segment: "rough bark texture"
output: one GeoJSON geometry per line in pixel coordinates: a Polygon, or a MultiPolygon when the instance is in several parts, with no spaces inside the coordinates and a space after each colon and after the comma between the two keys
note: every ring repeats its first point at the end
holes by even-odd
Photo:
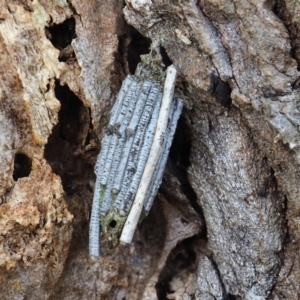
{"type": "Polygon", "coordinates": [[[0,281],[0,299],[228,299],[300,299],[300,222],[299,174],[300,152],[300,34],[300,3],[295,0],[198,0],[128,0],[124,3],[118,0],[102,1],[2,1],[0,5],[0,281]],[[103,255],[99,261],[93,262],[88,259],[88,225],[95,177],[93,169],[110,108],[126,74],[134,72],[140,54],[148,53],[150,44],[161,52],[165,64],[173,63],[178,71],[177,92],[185,100],[185,108],[179,123],[161,189],[149,216],[142,221],[131,245],[119,247],[114,253],[103,255]]]}

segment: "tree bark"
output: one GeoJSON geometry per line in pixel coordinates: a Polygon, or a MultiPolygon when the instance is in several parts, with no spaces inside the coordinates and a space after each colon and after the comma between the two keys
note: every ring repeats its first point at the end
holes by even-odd
{"type": "Polygon", "coordinates": [[[7,299],[247,299],[300,299],[300,262],[298,257],[300,249],[300,199],[299,195],[300,129],[300,3],[295,0],[185,0],[144,0],[44,1],[26,1],[0,1],[0,230],[0,299],[7,299]],[[131,245],[118,247],[112,254],[104,253],[96,263],[88,259],[88,230],[95,176],[93,170],[110,111],[125,75],[134,72],[142,53],[161,53],[164,66],[174,64],[178,73],[176,92],[184,101],[184,110],[180,118],[161,187],[149,215],[140,223],[131,245]]]}

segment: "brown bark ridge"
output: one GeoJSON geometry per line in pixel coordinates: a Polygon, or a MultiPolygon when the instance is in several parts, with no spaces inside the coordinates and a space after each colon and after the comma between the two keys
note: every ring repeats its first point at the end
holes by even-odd
{"type": "Polygon", "coordinates": [[[300,73],[300,4],[295,0],[185,0],[144,0],[44,1],[2,1],[0,5],[0,214],[0,299],[215,299],[300,299],[300,265],[299,261],[300,235],[299,163],[300,159],[300,73]],[[122,81],[128,73],[133,73],[141,55],[149,52],[150,44],[152,53],[160,53],[165,66],[174,63],[178,72],[176,91],[185,101],[185,109],[180,119],[161,188],[150,214],[142,221],[131,245],[121,246],[112,254],[103,249],[100,261],[93,262],[88,259],[88,227],[95,176],[93,170],[109,112],[122,81]]]}

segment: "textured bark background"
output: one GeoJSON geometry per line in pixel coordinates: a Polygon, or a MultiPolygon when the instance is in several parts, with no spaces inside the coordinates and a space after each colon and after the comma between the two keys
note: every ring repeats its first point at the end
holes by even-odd
{"type": "Polygon", "coordinates": [[[176,0],[76,1],[8,1],[0,0],[0,264],[0,299],[185,299],[300,299],[300,200],[299,193],[300,133],[300,3],[296,0],[176,0]],[[150,45],[153,51],[160,51],[164,65],[174,64],[178,70],[177,92],[184,99],[185,108],[179,123],[161,188],[150,214],[142,221],[131,245],[120,247],[113,253],[93,262],[88,259],[88,224],[95,176],[93,170],[110,109],[123,79],[135,70],[140,55],[148,53],[150,45]]]}

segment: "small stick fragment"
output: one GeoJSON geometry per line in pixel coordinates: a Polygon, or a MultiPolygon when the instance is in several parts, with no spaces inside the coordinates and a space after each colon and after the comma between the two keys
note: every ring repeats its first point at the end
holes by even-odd
{"type": "Polygon", "coordinates": [[[113,161],[114,152],[118,142],[118,137],[115,135],[113,135],[111,139],[105,162],[104,168],[100,171],[99,169],[98,173],[101,172],[100,177],[100,181],[101,185],[106,185],[107,183],[113,161]]]}
{"type": "MultiPolygon", "coordinates": [[[[114,180],[114,183],[112,187],[112,192],[115,194],[119,193],[123,180],[125,171],[127,164],[129,153],[132,147],[132,144],[134,139],[132,136],[128,136],[126,132],[127,137],[125,141],[124,147],[122,151],[121,158],[114,180]]],[[[145,89],[151,88],[151,84],[148,88],[148,85],[143,84],[143,85],[139,94],[138,100],[135,106],[133,114],[131,114],[131,120],[127,122],[124,123],[123,126],[120,131],[125,129],[124,128],[128,125],[128,122],[131,124],[132,120],[135,118],[135,114],[139,111],[139,106],[142,106],[142,110],[144,107],[146,99],[147,101],[147,96],[145,99],[145,94],[148,95],[149,90],[145,92],[145,89]]],[[[140,114],[138,117],[140,118],[140,114]]]]}
{"type": "MultiPolygon", "coordinates": [[[[159,93],[154,109],[150,111],[151,115],[148,117],[152,117],[151,118],[148,125],[144,130],[143,137],[143,144],[140,151],[139,156],[136,167],[136,170],[131,181],[130,186],[127,191],[124,197],[122,205],[121,210],[128,212],[131,207],[132,203],[142,176],[149,154],[154,135],[160,107],[161,105],[161,93],[159,93]]],[[[139,130],[139,126],[143,123],[141,122],[138,126],[137,132],[139,130]]],[[[144,113],[146,112],[146,107],[144,113]]]]}
{"type": "Polygon", "coordinates": [[[127,108],[123,110],[122,115],[119,116],[118,120],[122,120],[122,124],[119,129],[118,134],[112,134],[112,138],[110,142],[109,146],[105,160],[105,164],[103,169],[101,172],[100,181],[102,185],[106,185],[109,177],[110,172],[114,163],[114,158],[116,147],[124,147],[119,141],[123,135],[125,137],[125,129],[128,125],[130,121],[134,108],[136,104],[136,100],[140,92],[141,87],[138,83],[134,83],[136,84],[131,85],[129,90],[125,97],[125,99],[128,95],[132,96],[126,101],[126,105],[123,106],[127,108]],[[135,90],[131,89],[135,88],[135,90]]]}
{"type": "Polygon", "coordinates": [[[160,95],[159,90],[159,85],[153,85],[146,103],[144,111],[142,115],[137,129],[133,139],[132,146],[129,152],[128,158],[125,171],[122,180],[122,185],[119,193],[114,203],[114,207],[119,210],[123,202],[126,201],[125,196],[128,188],[136,171],[137,163],[139,158],[139,154],[142,150],[143,140],[147,126],[149,122],[155,101],[157,101],[157,97],[160,95]]]}
{"type": "Polygon", "coordinates": [[[121,88],[114,105],[112,109],[109,123],[107,127],[107,131],[108,133],[112,133],[112,129],[116,122],[120,112],[122,105],[122,101],[126,94],[129,88],[133,81],[133,77],[131,76],[127,76],[123,82],[121,88]]]}
{"type": "Polygon", "coordinates": [[[104,170],[107,155],[109,147],[111,141],[112,135],[108,135],[106,133],[101,143],[101,150],[97,158],[96,165],[95,163],[94,171],[97,176],[99,175],[99,170],[104,170]]]}
{"type": "Polygon", "coordinates": [[[101,189],[101,185],[99,180],[96,180],[94,194],[92,208],[90,220],[89,243],[89,254],[92,259],[96,259],[99,257],[100,253],[100,226],[99,222],[100,216],[100,207],[101,189]]]}
{"type": "Polygon", "coordinates": [[[146,80],[143,85],[133,114],[129,124],[126,130],[126,134],[127,138],[131,136],[132,136],[135,131],[137,125],[139,121],[145,106],[152,84],[152,82],[148,80],[146,80]]]}
{"type": "Polygon", "coordinates": [[[117,135],[122,136],[125,131],[129,123],[133,116],[136,106],[137,105],[139,101],[137,100],[141,97],[140,96],[142,89],[142,87],[141,82],[138,82],[136,89],[134,93],[134,97],[131,100],[129,104],[125,115],[121,125],[117,124],[116,125],[116,131],[117,135]]]}
{"type": "Polygon", "coordinates": [[[121,154],[125,138],[125,134],[122,135],[124,136],[117,140],[117,146],[115,150],[112,163],[110,167],[111,167],[110,173],[108,177],[108,181],[106,185],[105,195],[104,196],[103,201],[100,202],[100,215],[104,215],[109,211],[113,198],[112,191],[113,181],[116,175],[117,168],[121,158],[121,154]]]}
{"type": "Polygon", "coordinates": [[[148,160],[146,165],[137,191],[135,199],[126,221],[121,234],[120,241],[122,243],[129,243],[131,242],[140,217],[148,190],[151,183],[152,176],[155,170],[156,165],[159,159],[163,146],[163,140],[165,136],[168,124],[169,115],[174,92],[177,71],[173,65],[172,65],[167,68],[166,73],[166,77],[163,94],[162,103],[158,119],[157,125],[153,142],[150,152],[148,160]]]}
{"type": "MultiPolygon", "coordinates": [[[[132,94],[132,86],[133,82],[135,82],[133,76],[128,76],[123,83],[120,92],[117,97],[116,101],[114,105],[111,113],[111,117],[107,132],[101,144],[101,150],[98,156],[97,161],[95,167],[95,172],[97,177],[95,185],[92,208],[91,214],[89,238],[89,254],[92,259],[97,259],[100,254],[100,222],[99,224],[100,216],[100,203],[103,202],[103,198],[105,195],[105,187],[101,185],[101,177],[103,180],[103,175],[108,176],[108,172],[104,171],[106,170],[105,166],[106,166],[109,154],[109,149],[111,149],[111,143],[113,147],[112,138],[113,140],[112,129],[120,114],[121,110],[125,111],[125,108],[123,106],[123,98],[128,94],[132,94]]],[[[127,106],[130,99],[130,95],[127,96],[127,106]]]]}
{"type": "Polygon", "coordinates": [[[128,107],[130,104],[130,102],[135,100],[136,92],[136,91],[138,87],[138,83],[136,79],[134,78],[133,77],[133,81],[125,95],[120,109],[119,110],[119,114],[118,112],[116,123],[113,124],[114,128],[117,129],[120,127],[126,114],[128,107]]]}
{"type": "Polygon", "coordinates": [[[170,149],[174,136],[177,125],[178,120],[180,116],[183,106],[183,101],[180,99],[176,99],[173,103],[173,105],[170,117],[170,121],[168,126],[167,135],[164,146],[163,151],[160,158],[153,176],[152,177],[152,182],[147,195],[146,200],[144,204],[144,210],[148,213],[151,208],[159,187],[162,181],[164,171],[167,161],[170,149]]]}
{"type": "Polygon", "coordinates": [[[125,144],[122,153],[121,160],[118,167],[114,181],[112,192],[115,194],[119,193],[120,191],[124,176],[125,171],[127,164],[129,153],[130,149],[131,149],[134,138],[135,137],[129,137],[125,142],[125,144]]]}

